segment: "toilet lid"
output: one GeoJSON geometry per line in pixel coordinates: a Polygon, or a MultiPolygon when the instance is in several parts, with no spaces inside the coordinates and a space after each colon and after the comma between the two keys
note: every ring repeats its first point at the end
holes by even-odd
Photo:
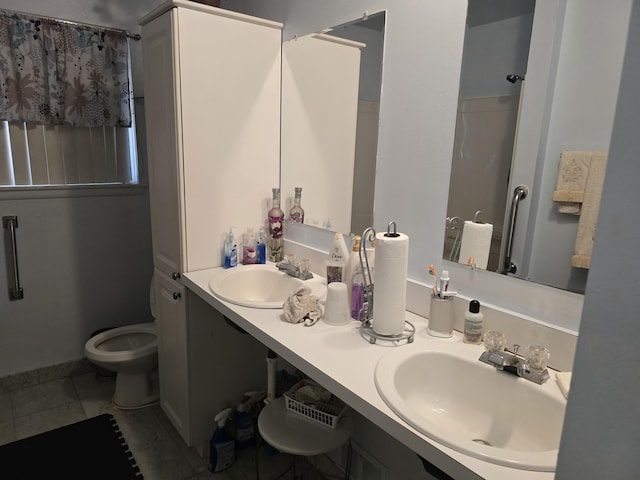
{"type": "Polygon", "coordinates": [[[108,338],[96,345],[97,350],[112,352],[134,350],[145,346],[156,340],[157,336],[146,332],[130,332],[128,333],[108,338]]]}

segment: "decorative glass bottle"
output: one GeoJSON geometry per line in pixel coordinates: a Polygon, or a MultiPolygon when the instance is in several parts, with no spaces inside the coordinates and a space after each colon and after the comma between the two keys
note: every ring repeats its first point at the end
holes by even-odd
{"type": "Polygon", "coordinates": [[[268,212],[269,232],[268,244],[269,250],[269,260],[273,262],[278,262],[283,260],[283,231],[284,213],[280,207],[280,188],[273,188],[272,207],[268,212]]]}
{"type": "Polygon", "coordinates": [[[304,223],[304,210],[301,206],[301,195],[302,187],[295,187],[295,194],[294,203],[289,213],[289,221],[296,223],[304,223]]]}

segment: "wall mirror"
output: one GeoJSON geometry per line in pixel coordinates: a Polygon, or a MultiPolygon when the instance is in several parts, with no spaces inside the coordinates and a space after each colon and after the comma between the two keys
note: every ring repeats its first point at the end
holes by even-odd
{"type": "Polygon", "coordinates": [[[325,29],[321,32],[294,38],[283,43],[282,92],[281,186],[282,206],[286,216],[292,206],[295,187],[302,187],[301,204],[305,213],[304,227],[319,227],[334,231],[359,233],[372,224],[381,82],[385,21],[385,13],[381,12],[341,25],[325,29]]]}
{"type": "MultiPolygon", "coordinates": [[[[518,270],[510,276],[578,293],[584,293],[588,269],[571,267],[571,263],[580,216],[560,213],[552,198],[556,183],[561,152],[565,150],[608,151],[611,134],[631,2],[621,2],[614,8],[605,8],[595,1],[573,2],[546,0],[469,0],[452,168],[445,235],[444,260],[465,263],[468,257],[460,254],[461,222],[473,221],[477,211],[482,212],[479,222],[468,229],[481,229],[480,221],[493,225],[485,269],[504,274],[505,241],[515,188],[522,184],[528,188],[528,196],[521,200],[515,227],[512,258],[518,270]],[[602,24],[602,18],[607,26],[594,37],[593,26],[602,24]]],[[[480,236],[488,234],[486,227],[480,236]]]]}

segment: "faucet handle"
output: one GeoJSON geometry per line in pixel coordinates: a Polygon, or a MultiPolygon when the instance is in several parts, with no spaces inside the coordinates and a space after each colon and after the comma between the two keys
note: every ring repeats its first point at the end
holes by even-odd
{"type": "Polygon", "coordinates": [[[519,344],[514,344],[513,347],[513,354],[516,355],[517,355],[519,350],[520,346],[519,344]]]}

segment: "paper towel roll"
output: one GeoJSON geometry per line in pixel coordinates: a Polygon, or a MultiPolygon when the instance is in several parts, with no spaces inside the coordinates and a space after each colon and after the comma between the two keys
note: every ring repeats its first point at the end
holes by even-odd
{"type": "Polygon", "coordinates": [[[376,267],[374,290],[374,302],[372,326],[376,333],[382,335],[398,335],[404,331],[406,303],[406,287],[408,263],[409,239],[407,235],[400,233],[395,236],[385,236],[387,233],[376,233],[375,259],[376,267]]]}
{"type": "Polygon", "coordinates": [[[486,223],[478,223],[471,221],[465,221],[462,236],[459,258],[458,263],[467,264],[468,258],[472,255],[477,268],[486,269],[488,261],[493,229],[493,225],[486,223]]]}

